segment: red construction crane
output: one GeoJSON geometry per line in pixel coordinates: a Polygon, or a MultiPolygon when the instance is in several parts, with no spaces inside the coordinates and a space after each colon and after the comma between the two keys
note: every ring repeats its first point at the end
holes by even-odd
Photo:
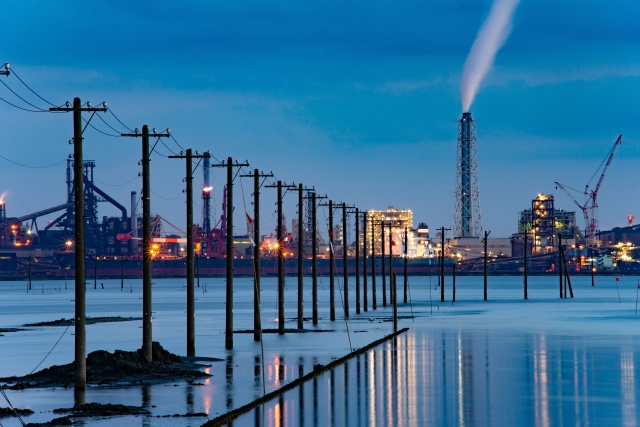
{"type": "Polygon", "coordinates": [[[569,192],[567,188],[578,191],[563,185],[555,181],[556,186],[560,188],[582,211],[585,219],[585,238],[595,238],[598,231],[598,222],[597,209],[598,211],[597,195],[605,176],[605,174],[613,159],[616,149],[622,142],[622,135],[620,135],[608,154],[593,175],[585,187],[584,193],[586,200],[584,204],[580,204],[569,192]],[[593,189],[589,186],[597,174],[602,168],[602,172],[596,185],[593,189]]]}

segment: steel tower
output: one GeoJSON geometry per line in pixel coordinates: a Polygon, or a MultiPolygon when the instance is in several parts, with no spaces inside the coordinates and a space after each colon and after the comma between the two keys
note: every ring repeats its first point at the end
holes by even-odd
{"type": "Polygon", "coordinates": [[[482,233],[482,226],[479,195],[477,160],[476,129],[476,124],[472,117],[470,112],[464,112],[458,126],[457,153],[457,166],[453,228],[454,238],[480,237],[482,233]]]}

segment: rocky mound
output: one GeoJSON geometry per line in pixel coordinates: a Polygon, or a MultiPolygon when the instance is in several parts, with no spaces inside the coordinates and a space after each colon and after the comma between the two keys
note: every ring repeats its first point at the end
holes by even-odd
{"type": "MultiPolygon", "coordinates": [[[[113,353],[101,350],[90,353],[87,358],[87,384],[109,384],[116,383],[124,385],[206,377],[210,375],[199,370],[203,366],[189,362],[183,362],[180,357],[167,351],[157,342],[153,342],[152,349],[152,362],[147,361],[142,354],[142,349],[133,352],[117,350],[113,353]]],[[[53,366],[25,377],[0,378],[0,382],[15,383],[7,388],[14,389],[21,389],[33,387],[69,387],[74,385],[75,363],[53,366]]],[[[3,387],[7,387],[6,383],[3,387]]]]}

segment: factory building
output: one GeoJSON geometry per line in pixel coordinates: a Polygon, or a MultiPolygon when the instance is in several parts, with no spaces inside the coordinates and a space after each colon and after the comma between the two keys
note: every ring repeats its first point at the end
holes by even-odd
{"type": "Polygon", "coordinates": [[[401,256],[404,252],[404,238],[405,228],[409,230],[408,237],[408,248],[409,256],[416,253],[416,248],[415,235],[411,231],[413,228],[413,214],[411,210],[406,210],[396,209],[390,205],[387,210],[369,210],[367,213],[367,229],[363,231],[367,233],[368,251],[373,247],[376,255],[382,254],[382,245],[384,244],[384,253],[388,255],[390,250],[389,246],[388,223],[392,224],[393,244],[391,247],[394,255],[401,256]],[[385,223],[384,230],[384,242],[382,240],[382,229],[381,224],[385,223]],[[375,232],[373,235],[372,230],[375,232]]]}
{"type": "Polygon", "coordinates": [[[513,236],[514,239],[520,239],[526,233],[531,237],[532,252],[538,254],[542,253],[555,252],[557,245],[557,236],[560,234],[565,244],[574,244],[576,240],[582,240],[582,234],[576,226],[575,212],[556,209],[553,195],[539,194],[532,202],[531,209],[529,209],[519,212],[518,227],[518,233],[513,236]]]}

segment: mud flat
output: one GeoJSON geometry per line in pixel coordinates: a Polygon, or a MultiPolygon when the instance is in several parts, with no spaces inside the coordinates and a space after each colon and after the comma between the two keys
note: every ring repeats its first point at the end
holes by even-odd
{"type": "MultiPolygon", "coordinates": [[[[113,353],[101,350],[90,353],[87,358],[87,385],[133,385],[148,384],[185,379],[193,379],[211,376],[201,371],[204,365],[184,360],[180,357],[167,351],[157,342],[153,342],[152,353],[152,362],[147,361],[143,356],[141,350],[131,352],[118,350],[113,353]]],[[[1,387],[15,390],[37,387],[72,387],[74,383],[74,362],[63,365],[56,365],[23,377],[12,377],[0,378],[0,382],[6,383],[1,387]]]]}

